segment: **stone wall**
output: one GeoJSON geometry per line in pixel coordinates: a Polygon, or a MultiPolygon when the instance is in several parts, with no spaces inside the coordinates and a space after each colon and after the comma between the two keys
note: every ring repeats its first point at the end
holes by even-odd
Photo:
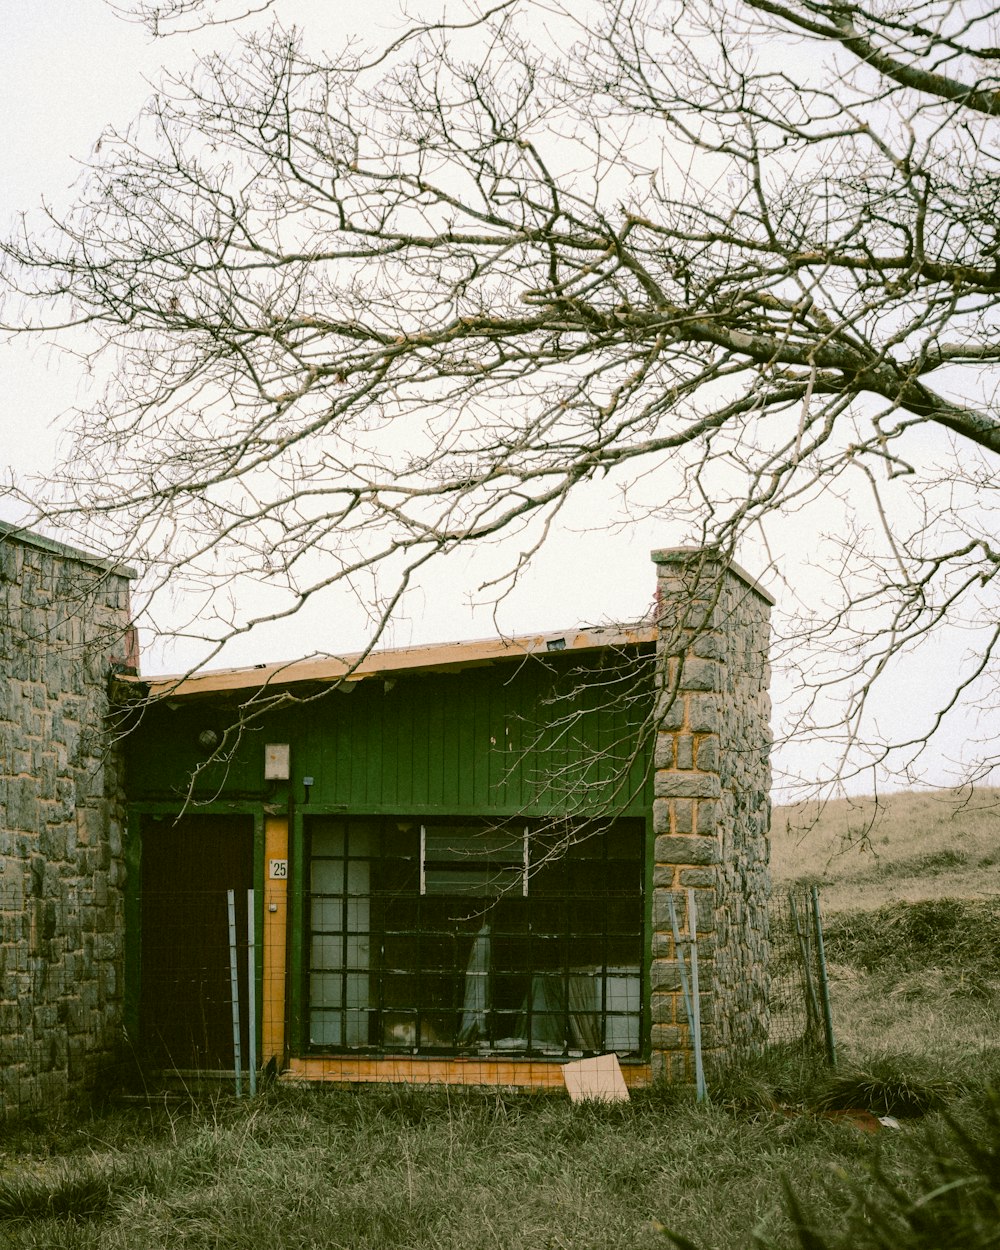
{"type": "Polygon", "coordinates": [[[123,917],[122,913],[124,796],[121,758],[108,727],[108,680],[111,663],[134,664],[134,635],[129,627],[129,570],[116,568],[72,548],[0,524],[0,1118],[47,1110],[92,1091],[116,1062],[122,1039],[123,917]]]}
{"type": "Polygon", "coordinates": [[[697,918],[703,1053],[732,1055],[760,1049],[767,1037],[767,961],[768,839],[770,812],[768,656],[770,597],[735,565],[723,565],[709,553],[680,549],[652,553],[658,569],[657,727],[654,760],[654,870],[652,912],[652,1051],[654,1076],[691,1080],[693,1054],[667,900],[671,897],[683,932],[688,888],[694,890],[697,918]]]}

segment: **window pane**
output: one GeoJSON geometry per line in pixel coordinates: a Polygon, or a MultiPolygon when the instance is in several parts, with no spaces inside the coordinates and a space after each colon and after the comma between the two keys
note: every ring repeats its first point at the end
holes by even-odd
{"type": "Polygon", "coordinates": [[[313,929],[330,932],[339,932],[343,930],[344,908],[342,898],[336,897],[318,896],[314,894],[311,905],[311,917],[313,929]]]}
{"type": "Polygon", "coordinates": [[[310,827],[312,847],[312,855],[317,856],[343,856],[345,852],[345,827],[342,821],[325,818],[312,822],[310,827]]]}
{"type": "Polygon", "coordinates": [[[523,829],[481,829],[457,826],[437,826],[427,825],[425,829],[425,857],[428,862],[443,862],[464,863],[486,860],[497,863],[513,863],[520,866],[523,861],[523,829]]]}
{"type": "Polygon", "coordinates": [[[465,897],[487,898],[509,893],[522,894],[524,870],[524,830],[520,829],[427,825],[424,831],[424,892],[428,895],[448,895],[465,897]]]}
{"type": "Polygon", "coordinates": [[[428,863],[425,868],[425,892],[430,895],[449,895],[473,898],[483,898],[510,892],[521,892],[521,868],[511,869],[500,867],[470,867],[466,864],[442,866],[428,863]]]}
{"type": "Polygon", "coordinates": [[[343,966],[344,952],[342,939],[338,937],[331,937],[327,935],[315,935],[311,943],[311,967],[315,970],[324,970],[339,969],[343,966]]]}
{"type": "MultiPolygon", "coordinates": [[[[641,1046],[643,934],[642,871],[643,821],[621,822],[611,831],[585,829],[578,844],[562,829],[558,857],[530,868],[524,895],[524,831],[520,826],[502,829],[460,821],[423,826],[423,860],[420,822],[403,818],[380,821],[320,817],[309,822],[311,845],[309,926],[310,1044],[324,1049],[371,1046],[391,1052],[540,1054],[637,1053],[641,1046]]],[[[553,852],[554,839],[528,838],[531,855],[553,852]]]]}
{"type": "Polygon", "coordinates": [[[318,859],[314,856],[312,864],[311,881],[311,887],[314,894],[323,894],[342,893],[344,889],[344,860],[318,859]]]}

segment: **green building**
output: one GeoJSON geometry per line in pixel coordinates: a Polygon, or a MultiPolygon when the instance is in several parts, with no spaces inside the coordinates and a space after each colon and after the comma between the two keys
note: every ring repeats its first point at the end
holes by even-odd
{"type": "Polygon", "coordinates": [[[655,552],[659,579],[657,620],[648,624],[388,651],[200,674],[189,678],[119,678],[128,805],[125,1028],[143,1062],[153,1068],[232,1070],[236,1038],[243,1060],[303,1079],[561,1085],[561,1065],[572,1058],[615,1053],[629,1084],[690,1077],[692,1040],[671,923],[693,889],[701,960],[702,1035],[706,1050],[756,1047],[766,1030],[766,843],[768,812],[767,595],[741,571],[696,551],[655,552]]]}

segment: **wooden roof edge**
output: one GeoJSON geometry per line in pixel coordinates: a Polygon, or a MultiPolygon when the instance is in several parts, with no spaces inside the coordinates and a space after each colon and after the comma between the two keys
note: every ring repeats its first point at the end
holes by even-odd
{"type": "Polygon", "coordinates": [[[156,676],[120,676],[121,687],[137,687],[151,698],[180,698],[302,683],[332,683],[339,680],[355,682],[374,676],[416,671],[445,671],[566,651],[579,651],[639,645],[656,641],[656,626],[644,621],[636,624],[580,627],[562,631],[379,650],[338,656],[316,655],[290,661],[192,673],[156,676]]]}

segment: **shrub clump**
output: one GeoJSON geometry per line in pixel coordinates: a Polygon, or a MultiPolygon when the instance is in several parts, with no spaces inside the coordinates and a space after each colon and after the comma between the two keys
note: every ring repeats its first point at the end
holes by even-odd
{"type": "Polygon", "coordinates": [[[826,947],[831,960],[867,971],[908,970],[930,967],[943,967],[976,971],[981,976],[1000,976],[1000,944],[995,940],[1000,923],[1000,901],[942,898],[915,902],[894,902],[870,912],[848,912],[831,918],[826,927],[826,947]]]}
{"type": "Polygon", "coordinates": [[[864,1109],[877,1116],[891,1116],[901,1118],[919,1117],[945,1106],[961,1092],[956,1083],[933,1069],[932,1065],[912,1055],[876,1055],[859,1065],[848,1067],[827,1075],[814,1094],[812,1105],[818,1110],[864,1109]]]}

